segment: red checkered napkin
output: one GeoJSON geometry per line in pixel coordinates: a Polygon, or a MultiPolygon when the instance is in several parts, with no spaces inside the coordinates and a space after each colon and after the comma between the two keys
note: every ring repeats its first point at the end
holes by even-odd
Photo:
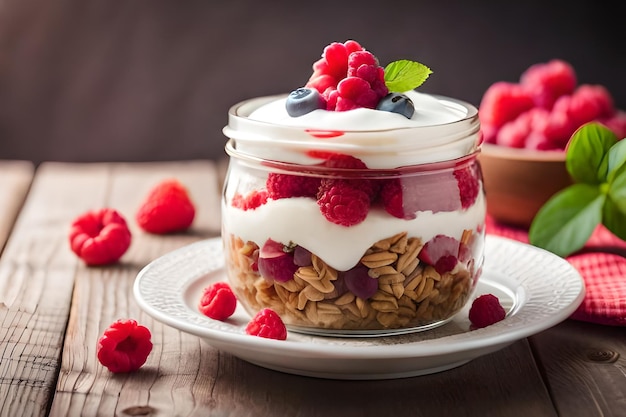
{"type": "MultiPolygon", "coordinates": [[[[572,315],[572,319],[606,325],[626,326],[626,243],[616,237],[603,227],[598,227],[583,250],[566,258],[581,274],[585,282],[586,294],[580,306],[572,315]]],[[[486,230],[488,234],[498,235],[528,244],[528,237],[527,230],[508,226],[498,223],[488,217],[486,225],[486,230]]]]}

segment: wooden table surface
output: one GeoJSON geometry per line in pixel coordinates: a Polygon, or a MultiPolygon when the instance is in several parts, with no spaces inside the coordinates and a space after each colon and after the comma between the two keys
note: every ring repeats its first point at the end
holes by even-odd
{"type": "Polygon", "coordinates": [[[626,416],[626,329],[567,320],[552,328],[452,370],[425,376],[391,380],[367,381],[325,380],[280,373],[253,365],[207,345],[199,338],[162,324],[141,311],[131,291],[138,271],[155,258],[196,241],[220,235],[220,168],[212,161],[127,164],[88,164],[44,163],[35,170],[28,162],[0,161],[0,411],[1,416],[321,416],[327,417],[372,416],[626,416]],[[114,207],[127,218],[133,237],[131,247],[118,264],[104,267],[86,267],[69,249],[67,235],[72,219],[86,210],[103,207],[114,207]],[[165,177],[177,177],[189,187],[199,213],[190,232],[183,234],[158,236],[142,233],[132,218],[141,200],[150,187],[165,177]],[[112,374],[96,360],[96,341],[106,327],[118,318],[134,318],[151,330],[154,347],[145,365],[139,371],[127,374],[112,374]]]}

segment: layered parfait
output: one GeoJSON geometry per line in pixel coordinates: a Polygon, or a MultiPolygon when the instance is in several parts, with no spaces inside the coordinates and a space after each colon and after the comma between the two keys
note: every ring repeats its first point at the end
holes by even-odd
{"type": "Polygon", "coordinates": [[[483,258],[485,204],[480,167],[475,159],[480,147],[478,116],[474,107],[459,100],[420,93],[415,90],[431,73],[427,67],[412,61],[397,61],[383,68],[375,56],[354,41],[327,45],[308,82],[288,95],[253,99],[233,106],[224,132],[230,139],[226,147],[231,159],[223,197],[222,228],[228,278],[242,305],[252,314],[265,307],[275,310],[292,330],[354,334],[410,331],[429,328],[446,322],[467,303],[480,275],[483,258]]]}

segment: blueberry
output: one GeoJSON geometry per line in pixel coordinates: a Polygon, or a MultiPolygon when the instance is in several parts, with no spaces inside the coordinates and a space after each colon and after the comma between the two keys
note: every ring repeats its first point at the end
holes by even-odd
{"type": "Polygon", "coordinates": [[[393,112],[403,115],[409,119],[413,116],[414,112],[414,105],[411,99],[407,96],[403,94],[399,93],[390,93],[382,98],[376,108],[378,110],[393,112]]]}
{"type": "Polygon", "coordinates": [[[288,114],[292,117],[298,117],[308,113],[314,110],[324,108],[322,97],[317,90],[309,88],[298,88],[290,93],[286,101],[286,109],[288,114]]]}

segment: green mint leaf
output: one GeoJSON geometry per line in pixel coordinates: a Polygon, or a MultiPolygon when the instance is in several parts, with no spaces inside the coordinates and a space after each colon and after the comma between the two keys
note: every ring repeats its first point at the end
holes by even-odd
{"type": "MultiPolygon", "coordinates": [[[[623,164],[620,168],[612,172],[616,175],[614,175],[611,182],[608,185],[608,193],[609,199],[613,201],[617,209],[626,215],[626,164],[623,164]]],[[[624,226],[626,227],[626,223],[624,226]]]]}
{"type": "Polygon", "coordinates": [[[386,85],[390,92],[405,92],[416,88],[423,84],[432,72],[428,67],[418,62],[407,60],[400,60],[392,62],[385,67],[384,72],[384,80],[386,85]]]}
{"type": "Polygon", "coordinates": [[[585,184],[574,184],[555,194],[539,211],[532,222],[529,232],[529,239],[530,243],[563,257],[567,256],[583,247],[597,226],[601,223],[603,215],[603,205],[607,198],[597,186],[585,184]]]}
{"type": "Polygon", "coordinates": [[[606,181],[608,170],[608,161],[605,157],[609,150],[617,141],[615,134],[607,128],[601,124],[592,122],[584,125],[573,134],[567,149],[566,158],[566,166],[567,170],[576,183],[599,184],[606,181]]]}
{"type": "Polygon", "coordinates": [[[620,140],[610,148],[606,157],[605,158],[607,161],[607,181],[611,182],[620,168],[626,165],[626,140],[620,140]]]}
{"type": "Polygon", "coordinates": [[[619,238],[626,241],[626,212],[620,209],[616,201],[609,196],[606,201],[603,208],[603,225],[611,232],[619,238]]]}

